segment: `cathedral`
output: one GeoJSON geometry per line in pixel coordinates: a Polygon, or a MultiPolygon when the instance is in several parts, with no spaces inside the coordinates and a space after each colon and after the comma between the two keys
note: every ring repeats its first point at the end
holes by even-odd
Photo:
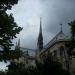
{"type": "Polygon", "coordinates": [[[38,46],[37,44],[38,48],[37,51],[38,49],[37,54],[37,58],[40,58],[42,61],[43,58],[48,56],[48,55],[52,56],[54,61],[57,61],[61,63],[64,69],[69,69],[69,70],[72,74],[75,70],[75,63],[74,65],[75,61],[75,57],[73,55],[69,61],[68,58],[67,48],[65,44],[67,43],[64,43],[70,39],[70,38],[65,35],[62,29],[62,25],[61,23],[61,28],[59,32],[58,31],[58,35],[57,33],[56,35],[53,39],[52,37],[52,41],[51,39],[44,47],[43,44],[43,37],[42,32],[41,21],[40,24],[40,30],[38,38],[38,46]]]}
{"type": "MultiPolygon", "coordinates": [[[[16,62],[22,62],[23,63],[30,64],[34,65],[35,63],[35,59],[41,58],[40,59],[45,57],[50,54],[53,58],[54,61],[56,61],[60,62],[63,66],[64,69],[67,69],[69,65],[70,70],[73,71],[74,71],[75,67],[74,62],[75,64],[75,59],[73,56],[70,61],[66,58],[68,58],[67,49],[65,45],[65,41],[69,40],[68,39],[68,38],[64,33],[62,29],[62,24],[61,26],[61,30],[57,33],[59,34],[55,34],[57,35],[53,38],[52,37],[52,41],[51,39],[44,47],[43,44],[43,39],[42,28],[42,24],[40,19],[40,26],[38,38],[37,45],[37,49],[36,50],[25,48],[20,47],[20,42],[19,40],[18,45],[21,51],[22,49],[23,53],[23,57],[22,55],[21,58],[18,58],[20,59],[16,62]],[[70,63],[67,63],[68,62],[70,63]]],[[[17,44],[16,45],[17,47],[17,44]]]]}

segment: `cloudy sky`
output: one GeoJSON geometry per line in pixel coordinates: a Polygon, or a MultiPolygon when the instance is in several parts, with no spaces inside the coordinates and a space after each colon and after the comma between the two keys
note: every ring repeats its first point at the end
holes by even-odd
{"type": "MultiPolygon", "coordinates": [[[[21,45],[22,47],[31,48],[36,48],[37,40],[39,31],[40,21],[40,16],[42,19],[42,23],[43,33],[44,41],[44,45],[53,37],[60,31],[60,25],[62,22],[63,26],[63,30],[65,34],[67,34],[69,29],[67,23],[75,19],[75,0],[19,0],[18,4],[14,6],[13,7],[11,11],[8,11],[8,13],[13,13],[13,15],[17,24],[22,27],[23,27],[23,29],[18,36],[18,39],[19,37],[21,41],[21,45]]],[[[16,40],[13,41],[16,42],[16,40]]]]}
{"type": "MultiPolygon", "coordinates": [[[[8,14],[13,13],[13,15],[17,24],[22,27],[23,27],[23,29],[18,36],[18,40],[20,37],[21,42],[21,46],[23,47],[35,49],[37,46],[36,47],[37,43],[37,40],[39,31],[40,21],[40,16],[42,19],[42,25],[43,31],[44,41],[44,45],[54,37],[60,30],[60,25],[62,22],[63,26],[63,30],[65,34],[67,34],[69,29],[67,23],[73,20],[75,20],[75,0],[19,0],[18,4],[14,6],[13,7],[11,11],[7,11],[8,14]]],[[[0,67],[1,65],[0,69],[4,69],[5,67],[4,63],[0,63],[0,67]]],[[[15,43],[17,39],[15,39],[14,42],[15,43]]]]}

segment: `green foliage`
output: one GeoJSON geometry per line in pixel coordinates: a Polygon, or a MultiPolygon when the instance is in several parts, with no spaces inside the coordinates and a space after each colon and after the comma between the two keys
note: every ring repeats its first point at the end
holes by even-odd
{"type": "Polygon", "coordinates": [[[13,5],[18,3],[18,0],[0,0],[0,10],[6,11],[7,9],[11,9],[11,8],[13,5]]]}
{"type": "Polygon", "coordinates": [[[40,62],[36,62],[36,65],[39,72],[39,75],[69,75],[69,73],[65,70],[63,69],[61,63],[58,62],[53,60],[52,57],[48,56],[47,58],[42,61],[42,63],[40,62]]]}
{"type": "Polygon", "coordinates": [[[6,73],[2,71],[0,71],[0,75],[5,75],[6,73]]]}
{"type": "Polygon", "coordinates": [[[19,57],[21,57],[23,53],[22,52],[21,50],[12,50],[8,53],[10,53],[9,56],[10,59],[19,59],[19,57]]]}
{"type": "Polygon", "coordinates": [[[17,63],[11,62],[10,66],[9,64],[9,69],[5,72],[3,74],[1,73],[3,75],[69,75],[69,73],[65,70],[64,70],[59,62],[53,61],[53,59],[48,57],[47,58],[42,61],[44,62],[38,61],[40,62],[36,61],[36,66],[26,65],[22,63],[17,63]]]}
{"type": "Polygon", "coordinates": [[[13,61],[12,60],[8,66],[8,71],[17,71],[18,70],[19,71],[24,69],[25,68],[25,64],[21,63],[17,63],[13,61]]]}
{"type": "Polygon", "coordinates": [[[7,75],[22,75],[20,74],[25,75],[36,75],[37,74],[36,69],[35,67],[28,65],[26,65],[22,63],[17,63],[17,64],[13,62],[8,66],[9,70],[7,71],[7,75]]]}
{"type": "Polygon", "coordinates": [[[4,57],[5,55],[4,59],[7,55],[7,53],[9,53],[10,48],[11,50],[11,46],[13,46],[12,41],[12,39],[16,38],[16,34],[20,34],[19,33],[22,29],[22,28],[17,26],[16,21],[15,23],[13,16],[12,18],[12,14],[8,15],[5,13],[1,14],[0,15],[0,44],[3,48],[4,52],[4,57]]]}
{"type": "Polygon", "coordinates": [[[69,23],[68,23],[70,27],[71,31],[71,32],[72,38],[71,36],[72,40],[75,40],[75,20],[73,21],[72,21],[69,23]]]}
{"type": "Polygon", "coordinates": [[[9,47],[13,45],[10,43],[12,43],[11,39],[16,38],[16,34],[20,34],[19,33],[22,29],[22,28],[17,26],[16,22],[14,22],[14,17],[13,19],[12,15],[10,15],[8,16],[5,12],[4,14],[0,14],[0,44],[6,49],[10,48],[9,49],[11,48],[9,47]]]}
{"type": "Polygon", "coordinates": [[[12,14],[8,15],[6,12],[7,9],[11,9],[11,7],[15,4],[17,4],[18,0],[0,0],[0,46],[2,47],[3,51],[4,52],[0,52],[0,55],[1,59],[0,60],[4,59],[3,60],[9,59],[10,51],[8,51],[12,48],[10,47],[13,46],[12,41],[15,37],[16,39],[16,34],[20,34],[18,33],[23,29],[17,25],[14,19],[12,14]],[[2,53],[3,53],[3,54],[2,55],[2,53]]]}
{"type": "Polygon", "coordinates": [[[69,23],[68,23],[70,27],[71,34],[71,38],[67,41],[66,40],[65,44],[67,48],[67,52],[69,57],[75,54],[74,53],[73,51],[75,47],[75,20],[73,21],[72,21],[69,23]]]}

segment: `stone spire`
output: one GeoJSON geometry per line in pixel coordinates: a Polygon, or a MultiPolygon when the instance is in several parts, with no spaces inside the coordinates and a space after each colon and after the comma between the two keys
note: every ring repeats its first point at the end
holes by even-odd
{"type": "Polygon", "coordinates": [[[20,49],[20,40],[19,38],[18,43],[16,41],[16,44],[15,49],[18,50],[20,49]]]}
{"type": "Polygon", "coordinates": [[[43,48],[43,37],[42,32],[42,28],[41,17],[40,20],[40,29],[38,39],[38,45],[37,43],[39,51],[41,51],[43,48]]]}
{"type": "Polygon", "coordinates": [[[20,51],[20,38],[18,41],[18,48],[20,51]]]}

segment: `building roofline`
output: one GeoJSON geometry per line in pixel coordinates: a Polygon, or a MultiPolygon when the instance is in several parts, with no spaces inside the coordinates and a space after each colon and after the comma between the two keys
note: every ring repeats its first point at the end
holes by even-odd
{"type": "Polygon", "coordinates": [[[69,40],[58,40],[54,42],[46,48],[43,48],[39,54],[39,55],[46,51],[51,47],[57,43],[68,41],[69,40]]]}

